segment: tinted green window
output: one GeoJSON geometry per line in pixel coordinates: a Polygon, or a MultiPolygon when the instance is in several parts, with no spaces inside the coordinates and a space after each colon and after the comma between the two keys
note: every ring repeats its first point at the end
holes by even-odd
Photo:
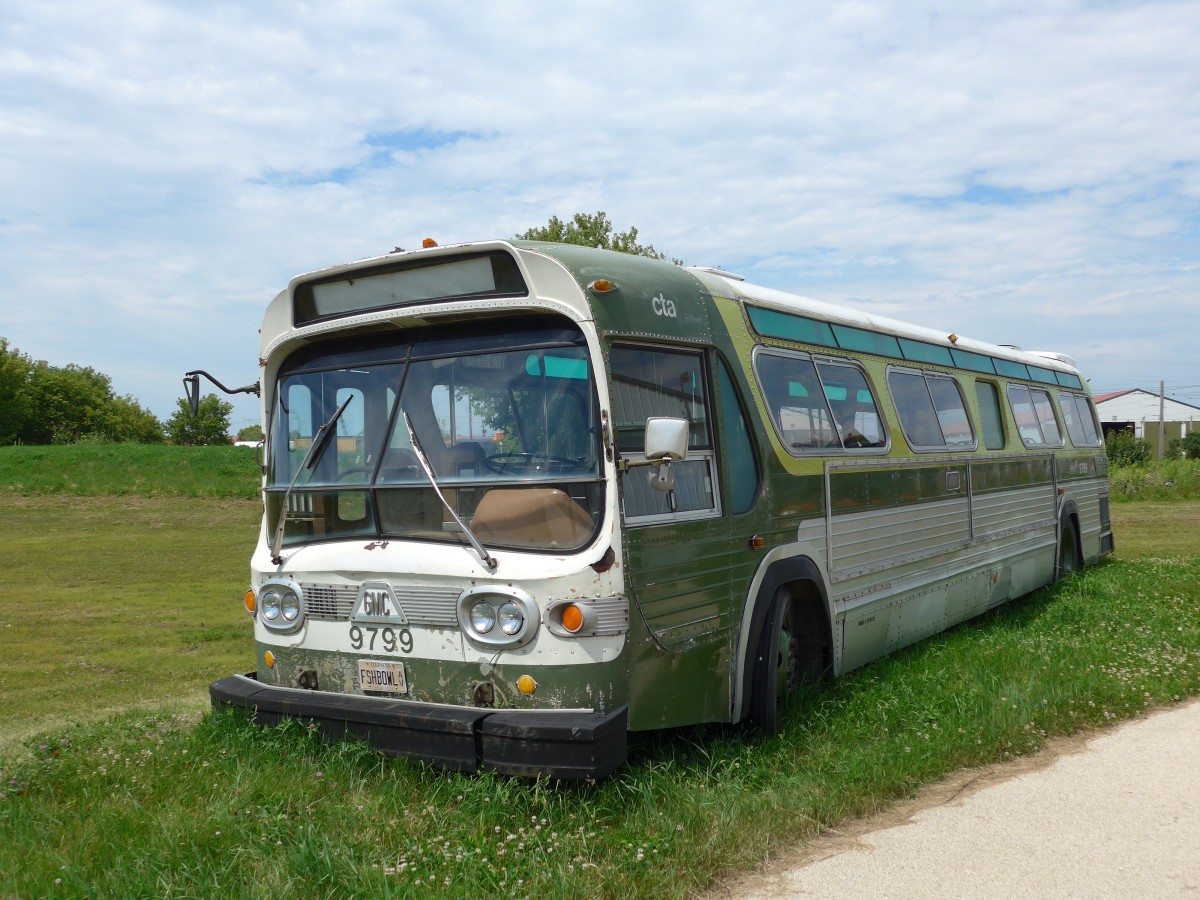
{"type": "Polygon", "coordinates": [[[950,366],[954,365],[949,348],[941,347],[927,343],[900,338],[899,344],[904,359],[912,361],[950,366]]]}
{"type": "Polygon", "coordinates": [[[956,349],[952,349],[951,353],[955,363],[959,367],[973,371],[991,374],[996,373],[991,358],[974,352],[956,349]]]}
{"type": "Polygon", "coordinates": [[[895,337],[846,326],[835,324],[831,327],[841,349],[863,352],[900,359],[902,356],[898,342],[895,337]]]}
{"type": "Polygon", "coordinates": [[[1003,449],[1005,445],[1005,437],[1002,417],[997,387],[991,383],[977,380],[975,386],[985,447],[991,450],[1003,449]]]}
{"type": "Polygon", "coordinates": [[[748,305],[747,309],[752,326],[761,335],[829,347],[838,347],[829,324],[806,318],[748,305]]]}
{"type": "Polygon", "coordinates": [[[1027,367],[1025,364],[998,358],[993,358],[993,360],[997,373],[1004,376],[1025,379],[1029,379],[1030,375],[1027,367]]]}
{"type": "Polygon", "coordinates": [[[1031,365],[1028,367],[1031,379],[1046,384],[1057,385],[1058,383],[1055,373],[1051,370],[1031,365]]]}
{"type": "Polygon", "coordinates": [[[1082,388],[1082,384],[1078,376],[1071,373],[1056,372],[1056,377],[1059,384],[1066,387],[1070,387],[1078,389],[1082,388]]]}
{"type": "Polygon", "coordinates": [[[718,366],[718,376],[720,395],[720,414],[726,438],[724,453],[730,477],[729,484],[731,510],[735,513],[746,512],[753,506],[758,486],[758,473],[756,457],[741,402],[723,359],[718,366]]]}

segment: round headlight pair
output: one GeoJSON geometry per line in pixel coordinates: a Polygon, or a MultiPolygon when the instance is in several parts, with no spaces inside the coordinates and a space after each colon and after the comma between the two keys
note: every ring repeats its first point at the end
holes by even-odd
{"type": "Polygon", "coordinates": [[[301,607],[300,595],[289,585],[268,583],[261,590],[258,600],[260,614],[266,626],[278,629],[286,629],[295,625],[299,619],[301,607]]]}
{"type": "Polygon", "coordinates": [[[481,599],[471,607],[471,627],[478,635],[487,635],[498,623],[500,632],[511,637],[521,631],[525,621],[524,613],[514,601],[505,602],[497,608],[487,601],[481,599]]]}
{"type": "Polygon", "coordinates": [[[463,632],[474,643],[488,647],[520,647],[532,640],[537,631],[540,619],[540,610],[530,595],[511,586],[480,586],[466,591],[458,598],[458,616],[463,632]]]}

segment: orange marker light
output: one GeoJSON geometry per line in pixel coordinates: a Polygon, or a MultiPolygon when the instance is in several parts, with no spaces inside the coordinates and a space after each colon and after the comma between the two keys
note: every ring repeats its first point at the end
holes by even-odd
{"type": "Polygon", "coordinates": [[[264,657],[264,661],[268,669],[269,668],[274,668],[275,662],[275,657],[271,651],[266,651],[264,657]]]}
{"type": "Polygon", "coordinates": [[[563,627],[569,632],[574,633],[578,631],[583,625],[583,615],[582,610],[577,606],[573,604],[563,607],[561,619],[563,627]]]}
{"type": "Polygon", "coordinates": [[[616,285],[608,279],[602,279],[604,278],[593,281],[589,286],[590,289],[598,293],[606,293],[615,289],[616,285]]]}
{"type": "Polygon", "coordinates": [[[422,247],[427,249],[430,248],[437,247],[438,243],[434,239],[430,238],[425,238],[422,242],[422,247]]]}
{"type": "Polygon", "coordinates": [[[256,598],[253,589],[247,589],[244,596],[244,605],[246,609],[250,614],[254,614],[256,610],[256,598]]]}
{"type": "Polygon", "coordinates": [[[529,674],[523,674],[516,680],[516,686],[521,693],[527,696],[531,695],[536,691],[537,685],[536,681],[529,674]]]}

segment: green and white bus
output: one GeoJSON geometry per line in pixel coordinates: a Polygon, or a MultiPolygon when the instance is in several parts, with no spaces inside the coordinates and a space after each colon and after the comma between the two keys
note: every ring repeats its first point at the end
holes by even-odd
{"type": "MultiPolygon", "coordinates": [[[[455,769],[574,779],[604,777],[625,761],[628,732],[743,719],[773,730],[801,681],[838,675],[1028,592],[1113,551],[1104,448],[1087,384],[1068,357],[989,344],[747,284],[735,275],[590,248],[524,241],[494,241],[393,253],[296,277],[269,305],[261,331],[260,382],[242,390],[261,392],[264,433],[264,516],[244,602],[254,621],[256,668],[212,684],[213,704],[250,708],[260,724],[297,716],[333,737],[364,736],[383,751],[455,769]]],[[[184,380],[197,397],[199,372],[184,380]]]]}

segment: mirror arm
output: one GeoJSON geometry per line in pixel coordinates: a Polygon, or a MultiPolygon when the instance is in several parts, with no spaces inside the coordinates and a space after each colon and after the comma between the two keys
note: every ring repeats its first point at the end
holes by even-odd
{"type": "Polygon", "coordinates": [[[650,466],[669,465],[675,461],[669,457],[662,458],[635,460],[621,459],[618,463],[618,467],[619,471],[624,472],[634,468],[650,466]]]}
{"type": "Polygon", "coordinates": [[[200,400],[199,381],[201,375],[226,394],[249,393],[260,397],[260,381],[252,384],[237,388],[228,388],[210,374],[203,370],[195,370],[185,374],[183,381],[186,396],[193,416],[197,415],[200,400]]]}

